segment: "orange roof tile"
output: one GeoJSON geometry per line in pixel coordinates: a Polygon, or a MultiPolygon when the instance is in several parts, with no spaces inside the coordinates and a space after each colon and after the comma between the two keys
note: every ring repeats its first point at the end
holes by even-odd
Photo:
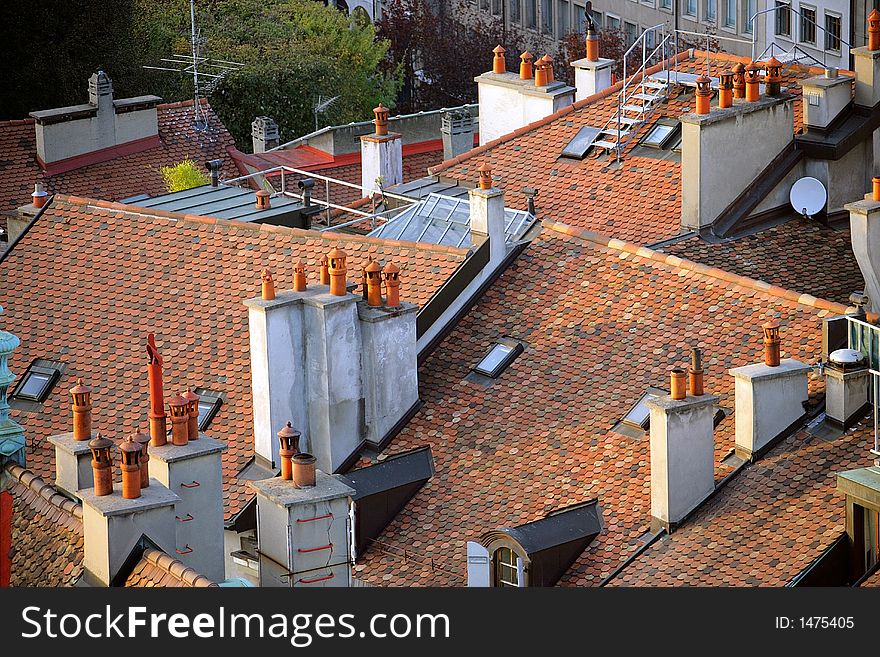
{"type": "MultiPolygon", "coordinates": [[[[845,307],[592,233],[556,224],[545,224],[544,230],[431,355],[420,369],[421,396],[425,405],[389,446],[392,453],[430,444],[437,472],[404,508],[355,566],[354,576],[373,585],[465,585],[465,544],[487,531],[532,521],[555,509],[598,497],[607,530],[588,547],[560,583],[569,586],[595,586],[630,555],[650,523],[650,480],[649,441],[629,438],[610,430],[650,386],[666,386],[669,367],[686,362],[690,346],[703,348],[707,391],[720,396],[722,407],[733,408],[733,382],[727,368],[759,361],[762,350],[759,325],[770,317],[781,320],[785,356],[813,362],[821,353],[821,318],[845,307]],[[525,341],[525,352],[488,388],[464,378],[501,335],[525,341]]],[[[716,481],[731,471],[721,463],[733,446],[733,418],[726,418],[716,430],[716,481]]]]}
{"type": "Polygon", "coordinates": [[[223,457],[227,519],[251,497],[236,475],[253,455],[253,427],[247,310],[241,300],[260,294],[260,270],[270,266],[279,288],[291,287],[293,262],[304,260],[310,282],[316,282],[319,259],[337,244],[349,254],[349,271],[355,271],[372,259],[383,263],[391,259],[403,268],[401,298],[423,305],[466,258],[466,250],[333,233],[324,233],[142,209],[113,203],[58,195],[41,218],[0,264],[4,328],[20,336],[22,343],[9,364],[20,375],[34,358],[53,358],[69,365],[40,412],[14,412],[26,432],[28,466],[43,477],[54,477],[54,450],[45,437],[70,429],[69,389],[79,376],[91,387],[95,430],[116,437],[147,426],[148,402],[145,343],[147,332],[154,332],[165,363],[165,384],[168,394],[197,385],[223,393],[227,398],[207,432],[230,445],[223,457]]]}

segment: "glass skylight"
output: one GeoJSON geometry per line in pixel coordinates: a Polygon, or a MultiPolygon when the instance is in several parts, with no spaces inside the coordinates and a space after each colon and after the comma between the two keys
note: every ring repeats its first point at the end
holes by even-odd
{"type": "Polygon", "coordinates": [[[677,121],[673,122],[668,120],[661,119],[650,128],[646,136],[641,140],[640,144],[651,148],[660,149],[665,149],[673,139],[680,136],[680,125],[677,121]]]}
{"type": "Polygon", "coordinates": [[[220,395],[204,389],[197,388],[195,392],[199,395],[198,410],[198,425],[200,431],[204,431],[209,427],[211,422],[222,404],[222,399],[220,395]]]}
{"type": "Polygon", "coordinates": [[[22,378],[13,395],[13,398],[37,402],[43,402],[48,396],[54,384],[60,375],[58,370],[51,368],[32,365],[25,373],[22,378]]]}
{"type": "Polygon", "coordinates": [[[496,343],[490,350],[488,354],[474,367],[474,371],[485,376],[492,378],[497,378],[500,374],[516,357],[524,349],[521,343],[511,340],[506,340],[496,343]]]}

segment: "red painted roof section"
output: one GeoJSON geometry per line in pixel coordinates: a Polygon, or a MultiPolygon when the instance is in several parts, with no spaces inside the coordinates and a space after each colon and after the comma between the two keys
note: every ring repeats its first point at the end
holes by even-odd
{"type": "MultiPolygon", "coordinates": [[[[650,471],[648,439],[636,440],[610,431],[650,386],[667,387],[669,368],[687,362],[691,346],[703,348],[707,391],[720,396],[722,407],[733,409],[733,380],[727,369],[761,360],[760,324],[772,317],[781,320],[784,356],[812,362],[821,354],[821,317],[842,312],[842,306],[576,228],[546,223],[543,231],[424,363],[420,371],[420,393],[425,405],[389,446],[389,454],[430,444],[437,471],[358,561],[354,576],[370,584],[456,586],[466,584],[466,543],[487,531],[531,522],[568,505],[598,498],[606,528],[560,581],[561,586],[595,586],[636,549],[650,522],[650,471]],[[501,335],[525,341],[525,350],[488,388],[465,378],[501,335]]],[[[715,431],[716,481],[732,471],[721,463],[733,446],[734,420],[728,416],[715,431]]]]}
{"type": "Polygon", "coordinates": [[[195,129],[192,119],[193,101],[158,105],[159,141],[151,148],[127,154],[125,147],[119,147],[121,155],[110,160],[84,166],[55,175],[47,174],[37,163],[35,128],[33,119],[0,122],[0,211],[10,210],[30,202],[34,184],[42,181],[50,193],[73,194],[111,200],[116,200],[143,193],[151,196],[167,193],[158,167],[175,164],[186,159],[192,159],[200,166],[205,160],[219,158],[225,159],[223,176],[233,177],[237,172],[226,150],[234,146],[233,139],[205,99],[202,99],[209,124],[208,130],[203,132],[195,129]]]}
{"type": "Polygon", "coordinates": [[[102,201],[57,195],[49,208],[0,265],[4,327],[22,340],[9,365],[20,376],[35,357],[63,360],[69,366],[39,412],[13,412],[26,431],[28,467],[48,479],[54,479],[54,449],[45,437],[70,430],[70,388],[80,376],[93,389],[94,430],[118,438],[138,428],[147,431],[149,406],[146,345],[147,334],[153,331],[164,362],[165,397],[197,385],[226,395],[226,400],[206,433],[229,444],[223,458],[227,519],[251,497],[236,475],[253,455],[253,423],[247,310],[241,301],[259,295],[262,268],[270,267],[280,290],[292,286],[292,263],[303,259],[310,282],[316,282],[320,258],[337,245],[349,255],[349,271],[356,271],[371,259],[383,264],[392,260],[403,269],[401,298],[423,305],[466,258],[466,250],[333,233],[324,233],[151,210],[102,201]]]}
{"type": "MultiPolygon", "coordinates": [[[[560,159],[561,152],[583,126],[602,128],[617,110],[618,93],[623,85],[619,84],[432,168],[430,172],[472,187],[477,183],[479,165],[489,163],[497,186],[506,190],[508,206],[526,210],[526,197],[522,191],[525,186],[539,190],[536,201],[540,217],[641,244],[651,244],[681,233],[681,166],[678,162],[634,155],[632,150],[657,119],[664,117],[677,118],[694,107],[694,88],[679,87],[679,94],[660,104],[645,126],[640,128],[624,150],[622,165],[618,165],[612,156],[589,156],[582,161],[560,159]]],[[[801,121],[801,90],[796,81],[821,72],[792,63],[783,70],[783,85],[795,98],[795,130],[799,129],[801,121]]],[[[698,51],[692,57],[686,52],[679,55],[675,69],[691,73],[705,72],[706,54],[698,51]]],[[[710,63],[712,76],[730,67],[730,63],[749,59],[712,52],[710,63]]]]}

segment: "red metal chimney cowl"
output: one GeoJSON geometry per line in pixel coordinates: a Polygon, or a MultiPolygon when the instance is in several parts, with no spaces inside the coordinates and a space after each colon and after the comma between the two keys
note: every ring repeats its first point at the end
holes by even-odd
{"type": "Polygon", "coordinates": [[[149,333],[147,342],[148,362],[148,377],[150,393],[150,412],[149,416],[151,443],[154,447],[165,445],[167,441],[166,433],[167,429],[164,401],[162,374],[163,361],[156,347],[154,333],[149,333]]]}

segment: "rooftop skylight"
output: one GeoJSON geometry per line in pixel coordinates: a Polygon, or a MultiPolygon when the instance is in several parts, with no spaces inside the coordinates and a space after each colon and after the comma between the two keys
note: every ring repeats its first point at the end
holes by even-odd
{"type": "Polygon", "coordinates": [[[581,160],[586,156],[599,136],[601,129],[588,126],[581,128],[572,140],[566,145],[561,154],[564,157],[568,157],[581,160]]]}
{"type": "Polygon", "coordinates": [[[491,378],[497,378],[513,361],[524,349],[523,345],[519,342],[511,339],[504,338],[498,341],[474,368],[475,372],[491,378]]]}
{"type": "Polygon", "coordinates": [[[668,149],[674,142],[677,137],[680,143],[680,123],[676,120],[661,118],[651,127],[646,135],[640,140],[640,145],[657,149],[668,149]]]}
{"type": "Polygon", "coordinates": [[[37,360],[30,366],[21,379],[13,394],[13,399],[41,403],[46,400],[55,384],[60,377],[61,372],[60,368],[51,365],[50,361],[37,360]]]}
{"type": "Polygon", "coordinates": [[[223,402],[222,396],[218,393],[207,390],[198,387],[195,391],[199,396],[198,409],[198,425],[200,431],[205,431],[209,427],[211,422],[219,410],[223,402]]]}

